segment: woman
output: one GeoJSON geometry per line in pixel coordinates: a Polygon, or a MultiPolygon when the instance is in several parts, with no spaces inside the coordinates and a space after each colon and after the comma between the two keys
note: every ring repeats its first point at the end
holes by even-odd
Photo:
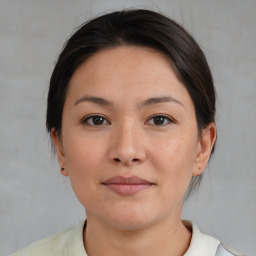
{"type": "Polygon", "coordinates": [[[215,238],[202,234],[193,222],[181,220],[181,213],[184,197],[188,197],[199,184],[204,170],[213,151],[216,138],[215,113],[215,94],[211,73],[203,53],[192,37],[180,26],[166,17],[148,10],[130,10],[107,14],[90,21],[82,26],[68,41],[60,55],[52,75],[48,95],[47,126],[56,150],[61,171],[64,176],[69,176],[74,192],[86,210],[87,219],[81,226],[58,233],[34,243],[12,255],[74,255],[79,256],[114,255],[184,255],[188,256],[241,255],[237,253],[231,253],[215,238]]]}

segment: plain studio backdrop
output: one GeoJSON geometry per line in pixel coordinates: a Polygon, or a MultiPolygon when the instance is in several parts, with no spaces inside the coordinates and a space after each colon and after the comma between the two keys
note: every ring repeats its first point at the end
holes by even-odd
{"type": "Polygon", "coordinates": [[[205,53],[213,73],[218,97],[217,108],[218,139],[215,155],[205,173],[201,188],[184,206],[183,217],[195,221],[202,231],[218,238],[225,244],[233,246],[248,255],[255,255],[256,247],[256,87],[256,0],[160,0],[156,1],[102,0],[0,0],[0,171],[0,255],[6,255],[42,237],[78,224],[85,218],[85,213],[72,191],[68,178],[62,177],[55,158],[51,157],[49,140],[45,128],[46,101],[49,78],[55,62],[64,42],[77,27],[86,20],[102,13],[129,7],[140,7],[162,12],[182,24],[196,39],[205,53]]]}

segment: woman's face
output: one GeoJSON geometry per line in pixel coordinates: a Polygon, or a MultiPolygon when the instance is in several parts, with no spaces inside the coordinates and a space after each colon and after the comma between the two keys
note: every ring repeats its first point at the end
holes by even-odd
{"type": "Polygon", "coordinates": [[[83,63],[72,76],[64,105],[61,136],[57,136],[53,131],[52,137],[57,149],[59,164],[66,169],[62,173],[70,178],[71,183],[77,197],[86,209],[88,220],[93,219],[120,229],[137,229],[160,221],[167,218],[180,219],[183,196],[193,175],[199,175],[205,168],[215,136],[215,128],[213,124],[203,132],[203,136],[199,138],[198,133],[194,107],[191,98],[183,85],[176,77],[166,58],[161,54],[151,49],[140,47],[123,46],[98,52],[83,63]]]}

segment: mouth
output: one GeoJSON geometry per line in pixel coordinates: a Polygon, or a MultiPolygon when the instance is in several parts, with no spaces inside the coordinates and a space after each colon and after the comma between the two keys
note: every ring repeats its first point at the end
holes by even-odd
{"type": "Polygon", "coordinates": [[[129,196],[134,195],[141,191],[145,190],[151,187],[156,184],[136,176],[126,177],[119,176],[115,176],[101,183],[109,189],[118,194],[124,196],[129,196]]]}

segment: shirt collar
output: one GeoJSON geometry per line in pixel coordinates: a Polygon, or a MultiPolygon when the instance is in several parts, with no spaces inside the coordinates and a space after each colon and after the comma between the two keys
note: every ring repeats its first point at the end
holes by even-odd
{"type": "Polygon", "coordinates": [[[192,231],[192,237],[189,248],[188,249],[184,256],[206,256],[204,255],[211,256],[215,256],[218,246],[220,243],[218,240],[213,237],[209,236],[205,234],[201,233],[197,226],[193,222],[186,220],[182,220],[183,224],[192,231]]]}
{"type": "Polygon", "coordinates": [[[67,248],[66,249],[64,253],[65,256],[75,255],[78,256],[88,256],[85,250],[84,244],[83,237],[84,228],[86,227],[86,219],[83,223],[75,228],[74,229],[71,235],[65,248],[67,248]]]}
{"type": "MultiPolygon", "coordinates": [[[[218,240],[213,237],[209,236],[205,234],[201,233],[196,224],[190,221],[186,220],[182,220],[183,223],[186,227],[192,231],[192,237],[189,248],[188,249],[184,256],[215,256],[218,247],[220,243],[218,240]]],[[[82,224],[74,229],[71,235],[67,245],[66,248],[65,255],[88,256],[86,252],[84,247],[83,236],[84,229],[86,225],[86,219],[82,224]]]]}

